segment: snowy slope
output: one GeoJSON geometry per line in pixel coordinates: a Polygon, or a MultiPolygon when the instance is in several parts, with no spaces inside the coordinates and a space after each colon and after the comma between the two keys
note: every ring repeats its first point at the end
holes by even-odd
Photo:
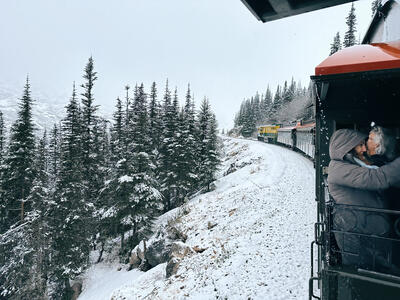
{"type": "MultiPolygon", "coordinates": [[[[169,279],[165,278],[165,264],[160,265],[145,273],[137,271],[126,272],[123,269],[117,277],[114,265],[98,265],[94,267],[84,283],[84,292],[78,300],[93,299],[111,299],[115,300],[130,299],[306,299],[308,295],[308,285],[310,258],[309,249],[312,238],[315,212],[314,179],[314,171],[312,163],[299,154],[278,146],[266,144],[255,141],[225,138],[225,149],[226,155],[215,190],[192,199],[185,209],[191,211],[180,218],[181,225],[188,236],[186,244],[192,247],[198,246],[207,250],[184,258],[176,274],[169,279]],[[241,168],[226,176],[221,176],[234,161],[241,168]],[[107,291],[94,288],[93,281],[99,286],[110,285],[107,291]],[[125,276],[130,276],[129,280],[118,280],[125,276]],[[210,230],[208,224],[216,225],[210,230]]],[[[178,209],[160,217],[159,222],[163,223],[178,213],[178,209]]]]}
{"type": "MultiPolygon", "coordinates": [[[[65,107],[68,103],[70,99],[70,96],[50,96],[37,90],[33,87],[31,90],[34,103],[32,110],[35,127],[40,131],[45,130],[49,131],[53,128],[54,124],[58,124],[65,115],[65,107]]],[[[0,81],[0,111],[2,111],[6,127],[8,131],[12,123],[16,120],[18,111],[18,102],[19,104],[23,93],[23,87],[16,88],[10,84],[7,84],[0,81]]],[[[109,120],[111,119],[111,112],[106,111],[103,107],[100,106],[99,115],[109,120]]]]}
{"type": "MultiPolygon", "coordinates": [[[[61,119],[65,110],[64,108],[69,98],[64,99],[57,97],[51,97],[37,91],[38,90],[32,90],[32,99],[34,99],[33,112],[33,118],[36,128],[40,130],[48,129],[48,131],[52,129],[55,123],[58,123],[61,119]]],[[[18,89],[8,84],[0,82],[0,109],[3,113],[6,125],[6,127],[10,127],[11,123],[17,118],[18,104],[23,93],[23,87],[18,89]]]]}

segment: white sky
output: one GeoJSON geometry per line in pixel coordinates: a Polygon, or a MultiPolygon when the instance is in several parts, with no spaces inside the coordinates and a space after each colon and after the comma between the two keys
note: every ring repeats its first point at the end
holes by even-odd
{"type": "MultiPolygon", "coordinates": [[[[168,77],[171,89],[177,86],[182,104],[189,81],[198,104],[204,96],[208,96],[221,128],[232,127],[234,115],[238,110],[243,99],[254,95],[257,91],[264,92],[268,84],[274,92],[276,87],[292,77],[307,85],[315,67],[327,56],[335,33],[339,30],[342,38],[346,29],[345,18],[350,10],[350,4],[339,6],[263,24],[256,19],[239,0],[84,0],[5,0],[0,2],[0,81],[21,86],[21,92],[26,75],[30,76],[32,89],[52,95],[62,95],[66,104],[70,96],[73,82],[82,83],[83,69],[89,56],[93,55],[99,79],[95,87],[96,101],[109,111],[114,110],[116,96],[124,96],[124,85],[144,82],[147,91],[153,81],[157,81],[160,100],[168,77]]],[[[358,34],[363,37],[371,18],[371,0],[355,1],[358,34]]]]}

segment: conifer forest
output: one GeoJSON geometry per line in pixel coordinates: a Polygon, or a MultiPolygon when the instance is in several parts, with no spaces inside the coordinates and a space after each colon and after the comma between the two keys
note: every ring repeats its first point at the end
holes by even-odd
{"type": "MultiPolygon", "coordinates": [[[[234,127],[230,133],[247,137],[255,134],[258,125],[275,124],[288,125],[299,120],[309,120],[314,118],[313,103],[312,86],[302,87],[301,82],[296,82],[293,78],[289,81],[285,81],[282,85],[278,84],[274,93],[270,89],[269,84],[263,93],[256,92],[256,94],[242,101],[239,111],[235,114],[234,127]]],[[[353,2],[345,21],[347,30],[344,35],[343,43],[341,42],[340,31],[336,32],[332,43],[330,46],[330,51],[329,55],[332,55],[343,48],[347,48],[362,42],[356,39],[357,26],[357,22],[354,4],[353,2]]],[[[381,0],[373,0],[371,6],[372,16],[381,4],[381,0]]]]}
{"type": "Polygon", "coordinates": [[[71,299],[70,281],[87,270],[91,250],[97,249],[100,256],[95,259],[101,261],[106,239],[120,238],[119,255],[122,262],[128,258],[128,253],[142,238],[150,233],[152,221],[161,214],[181,205],[193,194],[209,190],[219,163],[216,118],[206,97],[197,110],[189,85],[182,108],[179,103],[177,90],[171,90],[168,81],[162,91],[154,82],[148,90],[141,84],[134,87],[126,86],[123,99],[116,99],[113,120],[107,120],[99,115],[94,95],[97,76],[91,56],[84,69],[82,84],[73,84],[70,97],[62,121],[47,131],[41,132],[35,128],[32,113],[35,102],[31,95],[31,85],[27,78],[19,103],[18,117],[7,132],[1,111],[0,114],[0,299],[71,299]]]}
{"type": "Polygon", "coordinates": [[[278,85],[274,95],[268,86],[266,91],[260,95],[258,92],[250,98],[243,101],[238,112],[235,117],[234,121],[235,127],[232,133],[239,134],[245,137],[250,136],[256,132],[257,126],[264,124],[288,124],[301,119],[308,120],[313,118],[312,85],[307,88],[303,88],[300,83],[296,83],[293,78],[289,85],[286,80],[283,86],[278,85]]]}

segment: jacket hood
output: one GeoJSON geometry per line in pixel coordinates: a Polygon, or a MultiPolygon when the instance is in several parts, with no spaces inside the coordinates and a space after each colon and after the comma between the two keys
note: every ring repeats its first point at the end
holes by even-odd
{"type": "Polygon", "coordinates": [[[343,160],[344,156],[363,141],[367,138],[367,135],[358,131],[349,129],[340,129],[335,131],[330,140],[329,151],[330,158],[333,160],[343,160]]]}

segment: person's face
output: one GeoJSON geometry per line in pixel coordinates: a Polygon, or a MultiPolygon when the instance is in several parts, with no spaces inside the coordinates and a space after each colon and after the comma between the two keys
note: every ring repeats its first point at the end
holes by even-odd
{"type": "Polygon", "coordinates": [[[379,144],[376,144],[374,139],[375,135],[375,133],[374,132],[370,132],[369,137],[367,141],[367,153],[369,156],[376,155],[376,149],[378,145],[379,144]]]}
{"type": "Polygon", "coordinates": [[[364,154],[367,150],[366,148],[365,141],[362,141],[361,143],[354,148],[356,154],[359,158],[363,158],[364,154]]]}

